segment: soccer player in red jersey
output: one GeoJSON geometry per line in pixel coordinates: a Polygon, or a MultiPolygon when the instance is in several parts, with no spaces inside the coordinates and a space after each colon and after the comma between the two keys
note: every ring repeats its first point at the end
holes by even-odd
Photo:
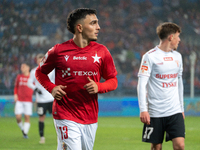
{"type": "MultiPolygon", "coordinates": [[[[87,8],[79,8],[70,13],[67,19],[67,28],[74,36],[73,38],[61,44],[57,44],[48,51],[36,71],[36,77],[39,82],[52,94],[55,99],[53,103],[53,115],[56,128],[57,134],[61,142],[64,142],[68,149],[73,150],[92,150],[94,143],[98,119],[98,93],[104,93],[117,89],[118,82],[116,77],[117,73],[111,54],[104,45],[96,43],[97,38],[100,28],[96,14],[96,10],[87,8]],[[47,75],[51,70],[55,69],[55,84],[50,81],[47,75]],[[101,77],[105,79],[105,82],[100,82],[101,77]]],[[[61,149],[58,145],[58,150],[61,149]]]]}
{"type": "Polygon", "coordinates": [[[15,108],[15,112],[16,118],[18,125],[22,131],[24,138],[28,138],[28,134],[27,136],[30,126],[30,117],[32,114],[32,98],[33,90],[28,87],[27,84],[28,79],[30,75],[30,67],[27,63],[23,63],[22,65],[21,63],[21,70],[22,74],[17,75],[15,82],[14,93],[15,108]],[[22,115],[23,113],[25,118],[24,125],[22,122],[22,115]]]}

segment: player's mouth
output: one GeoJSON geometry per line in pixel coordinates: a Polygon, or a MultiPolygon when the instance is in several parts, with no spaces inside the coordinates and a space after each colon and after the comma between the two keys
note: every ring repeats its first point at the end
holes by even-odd
{"type": "Polygon", "coordinates": [[[95,33],[96,36],[98,36],[98,33],[95,33]]]}

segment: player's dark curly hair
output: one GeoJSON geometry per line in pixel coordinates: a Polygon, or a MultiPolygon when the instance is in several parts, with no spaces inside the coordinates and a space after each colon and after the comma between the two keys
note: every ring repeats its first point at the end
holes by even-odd
{"type": "Polygon", "coordinates": [[[176,32],[181,33],[181,29],[180,26],[177,25],[177,24],[169,22],[165,22],[161,24],[157,27],[157,28],[156,30],[158,35],[161,40],[165,39],[171,34],[175,34],[176,32]]]}
{"type": "Polygon", "coordinates": [[[85,8],[80,8],[76,9],[69,14],[67,18],[67,28],[70,32],[74,34],[75,32],[75,26],[78,20],[83,19],[88,15],[93,14],[97,15],[96,14],[96,10],[95,9],[85,8]]]}

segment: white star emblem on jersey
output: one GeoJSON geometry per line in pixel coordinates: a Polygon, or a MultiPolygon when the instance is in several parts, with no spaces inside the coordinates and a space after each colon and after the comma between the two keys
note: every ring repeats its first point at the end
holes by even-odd
{"type": "Polygon", "coordinates": [[[94,62],[93,63],[97,62],[100,63],[99,60],[101,57],[98,57],[96,52],[95,56],[92,56],[93,59],[94,57],[94,62]]]}

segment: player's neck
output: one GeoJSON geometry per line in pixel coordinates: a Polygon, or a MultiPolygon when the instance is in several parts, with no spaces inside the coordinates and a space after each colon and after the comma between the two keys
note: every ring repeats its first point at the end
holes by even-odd
{"type": "Polygon", "coordinates": [[[25,76],[29,76],[29,72],[24,72],[23,75],[25,76]]]}
{"type": "Polygon", "coordinates": [[[76,45],[81,48],[83,48],[89,45],[89,41],[86,40],[78,36],[74,35],[73,40],[76,45]]]}
{"type": "Polygon", "coordinates": [[[169,52],[173,49],[170,48],[170,44],[166,42],[162,42],[162,40],[158,46],[159,49],[165,52],[169,52]]]}

